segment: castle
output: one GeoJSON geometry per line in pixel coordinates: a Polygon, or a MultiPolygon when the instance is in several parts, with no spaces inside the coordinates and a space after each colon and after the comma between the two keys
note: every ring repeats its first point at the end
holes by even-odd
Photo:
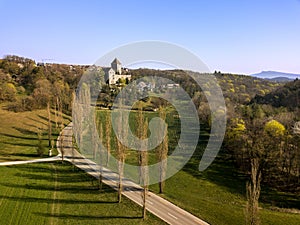
{"type": "Polygon", "coordinates": [[[103,69],[105,73],[105,78],[106,82],[110,85],[114,85],[119,83],[122,79],[126,81],[128,81],[131,79],[131,75],[126,73],[129,71],[127,70],[122,70],[122,65],[120,61],[116,58],[111,62],[111,67],[105,68],[103,68],[103,69]]]}

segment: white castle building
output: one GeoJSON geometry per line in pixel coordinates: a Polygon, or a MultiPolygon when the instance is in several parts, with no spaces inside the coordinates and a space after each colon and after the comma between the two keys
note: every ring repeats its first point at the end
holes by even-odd
{"type": "Polygon", "coordinates": [[[124,70],[122,70],[122,65],[120,61],[116,58],[111,62],[111,67],[105,68],[103,68],[103,69],[105,73],[105,79],[109,85],[112,85],[117,84],[120,79],[130,80],[131,79],[131,75],[129,74],[124,74],[128,71],[124,70]]]}

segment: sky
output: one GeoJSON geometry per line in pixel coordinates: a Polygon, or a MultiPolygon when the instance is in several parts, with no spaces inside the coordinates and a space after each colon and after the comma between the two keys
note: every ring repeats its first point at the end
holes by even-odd
{"type": "Polygon", "coordinates": [[[73,0],[58,1],[54,0],[37,1],[29,0],[24,1],[0,0],[0,57],[9,54],[13,54],[30,58],[40,61],[47,59],[51,62],[77,64],[93,64],[99,58],[116,47],[137,41],[152,40],[164,41],[178,45],[187,49],[195,54],[208,66],[211,71],[218,71],[242,74],[253,74],[261,71],[272,70],[300,74],[300,0],[190,0],[180,1],[162,0],[128,1],[116,0],[91,0],[87,1],[73,0]]]}

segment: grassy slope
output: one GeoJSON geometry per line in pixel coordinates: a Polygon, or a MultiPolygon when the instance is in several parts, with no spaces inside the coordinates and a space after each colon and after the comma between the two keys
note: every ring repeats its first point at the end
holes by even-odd
{"type": "MultiPolygon", "coordinates": [[[[237,172],[232,163],[226,156],[220,153],[210,167],[203,172],[199,172],[198,168],[203,150],[206,146],[207,135],[206,131],[202,131],[199,144],[193,156],[183,169],[174,176],[167,180],[165,186],[165,192],[163,196],[188,211],[210,223],[218,225],[245,224],[244,210],[246,205],[245,191],[246,187],[246,178],[237,172]]],[[[269,190],[263,186],[260,201],[260,215],[262,224],[276,225],[285,224],[295,225],[299,224],[300,218],[300,214],[284,213],[269,210],[271,205],[294,208],[299,208],[300,201],[296,194],[279,193],[275,191],[269,190]]],[[[152,185],[150,189],[158,194],[158,185],[152,185]]]]}
{"type": "MultiPolygon", "coordinates": [[[[245,183],[242,178],[238,178],[237,175],[228,164],[223,162],[219,158],[206,172],[194,172],[192,173],[186,169],[178,173],[173,177],[167,180],[164,197],[192,213],[198,216],[211,224],[245,224],[244,213],[244,209],[246,203],[244,189],[245,191],[245,183]]],[[[271,211],[267,209],[267,204],[264,203],[259,206],[263,207],[260,211],[262,224],[283,224],[299,224],[300,218],[300,214],[294,214],[271,211]]],[[[155,192],[159,191],[157,185],[154,185],[149,188],[155,192]]],[[[270,198],[270,194],[266,193],[261,196],[266,199],[270,198]]],[[[292,202],[297,200],[297,196],[292,196],[292,202]]],[[[275,204],[278,200],[278,194],[275,198],[275,204]]]]}
{"type": "Polygon", "coordinates": [[[39,224],[51,224],[55,225],[64,224],[77,224],[75,225],[97,224],[165,224],[157,218],[149,214],[144,222],[141,218],[142,209],[125,197],[122,203],[117,203],[117,193],[110,188],[104,185],[102,192],[98,190],[96,180],[82,172],[72,168],[74,167],[67,163],[55,162],[57,163],[21,165],[8,167],[0,167],[0,173],[2,178],[0,182],[0,224],[11,225],[18,224],[22,225],[39,224]]]}
{"type": "MultiPolygon", "coordinates": [[[[207,131],[202,130],[202,134],[197,148],[194,155],[184,169],[166,181],[165,194],[162,196],[197,216],[212,224],[245,224],[244,211],[246,203],[245,195],[246,179],[237,173],[233,167],[233,163],[226,159],[222,158],[220,154],[216,161],[204,172],[199,172],[198,167],[201,156],[207,142],[208,135],[207,131]]],[[[263,201],[261,213],[262,224],[299,224],[300,216],[299,214],[282,213],[268,210],[271,201],[274,205],[294,208],[299,207],[299,200],[296,195],[288,195],[284,193],[281,194],[274,191],[268,191],[263,187],[261,199],[263,201]]],[[[173,139],[178,138],[176,135],[176,125],[178,121],[169,118],[170,126],[172,130],[169,134],[169,140],[171,143],[171,149],[173,149],[175,143],[173,139]]],[[[137,160],[136,154],[130,151],[127,155],[126,162],[137,165],[137,160]]],[[[150,190],[158,193],[158,185],[151,185],[150,190]]],[[[104,122],[103,110],[98,111],[98,115],[104,122]]],[[[134,116],[131,120],[132,127],[134,127],[134,116]]],[[[156,114],[151,113],[147,116],[152,117],[156,114]]],[[[150,160],[154,156],[150,154],[150,160]]]]}
{"type": "MultiPolygon", "coordinates": [[[[146,220],[142,222],[141,215],[141,208],[126,198],[121,204],[116,203],[117,197],[116,192],[104,185],[104,191],[98,192],[96,185],[97,181],[80,171],[73,171],[73,167],[70,164],[52,163],[46,164],[38,164],[22,165],[7,167],[0,167],[0,174],[1,178],[0,185],[0,224],[64,224],[155,224],[165,224],[161,221],[149,213],[146,220]]],[[[0,161],[24,160],[38,158],[36,151],[37,141],[37,136],[36,132],[40,129],[46,130],[43,139],[43,144],[47,150],[48,138],[46,133],[47,125],[47,112],[43,110],[28,112],[16,113],[0,110],[0,161]]],[[[57,138],[58,130],[54,131],[53,138],[57,138]]],[[[68,119],[64,121],[67,123],[68,119]]]]}
{"type": "MultiPolygon", "coordinates": [[[[0,161],[7,161],[22,160],[31,159],[34,157],[38,157],[36,150],[37,144],[37,133],[39,129],[42,129],[44,133],[43,136],[43,144],[45,148],[45,154],[47,154],[48,147],[47,132],[47,114],[46,110],[40,110],[29,112],[15,113],[0,109],[0,119],[1,123],[0,130],[0,161]]],[[[57,139],[58,129],[53,129],[53,138],[57,139]]],[[[65,123],[67,123],[68,119],[65,119],[65,123]]],[[[54,117],[52,114],[52,118],[54,121],[54,117]]],[[[54,122],[52,123],[54,128],[54,122]]]]}

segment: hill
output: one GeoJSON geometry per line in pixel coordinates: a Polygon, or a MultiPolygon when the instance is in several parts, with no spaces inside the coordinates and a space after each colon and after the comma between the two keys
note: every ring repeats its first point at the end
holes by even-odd
{"type": "Polygon", "coordinates": [[[257,95],[253,100],[254,103],[263,104],[267,104],[271,105],[275,107],[286,107],[290,109],[295,109],[300,107],[300,79],[295,79],[297,80],[292,81],[277,89],[264,96],[261,96],[257,95]]]}
{"type": "MultiPolygon", "coordinates": [[[[223,92],[223,94],[227,102],[231,102],[235,104],[242,104],[249,103],[253,97],[254,98],[256,94],[264,95],[276,89],[283,84],[276,83],[263,79],[255,77],[243,75],[228,74],[218,73],[213,74],[216,78],[223,92]]],[[[192,97],[199,92],[201,92],[201,90],[196,83],[185,71],[181,70],[165,70],[143,69],[138,69],[130,71],[134,80],[145,76],[158,76],[166,78],[171,80],[179,84],[182,88],[186,90],[188,94],[192,97]]],[[[196,76],[201,76],[205,77],[206,74],[188,71],[196,76]]],[[[208,87],[211,85],[208,79],[202,86],[208,87]]],[[[202,97],[200,94],[200,99],[202,97]]]]}

